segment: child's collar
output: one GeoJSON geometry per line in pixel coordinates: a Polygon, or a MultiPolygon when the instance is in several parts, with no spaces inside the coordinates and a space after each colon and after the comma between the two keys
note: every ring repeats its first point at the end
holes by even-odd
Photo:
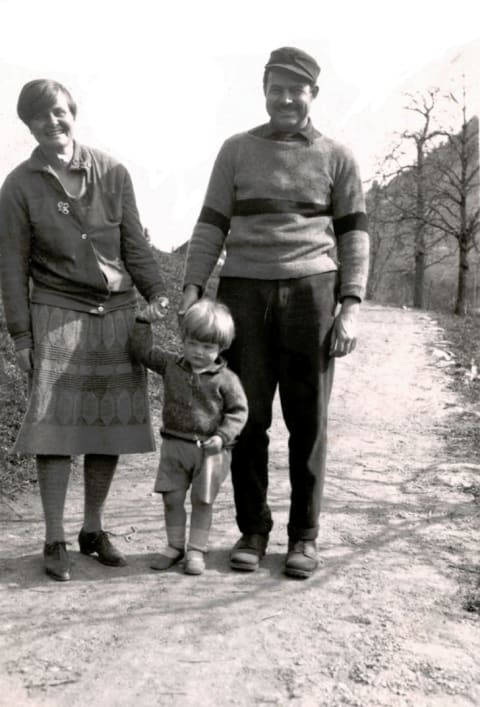
{"type": "Polygon", "coordinates": [[[177,361],[181,367],[198,375],[205,373],[215,373],[217,372],[226,366],[226,362],[224,358],[220,355],[217,357],[216,361],[211,364],[211,366],[205,369],[198,371],[192,368],[191,364],[180,354],[177,361]]]}

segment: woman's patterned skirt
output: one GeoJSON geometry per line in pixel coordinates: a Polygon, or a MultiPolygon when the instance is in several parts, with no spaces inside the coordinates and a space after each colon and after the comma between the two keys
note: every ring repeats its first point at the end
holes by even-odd
{"type": "Polygon", "coordinates": [[[142,365],[131,360],[128,344],[129,333],[134,322],[135,310],[131,308],[113,311],[102,316],[41,304],[31,304],[31,310],[34,345],[34,369],[30,381],[29,398],[26,413],[14,447],[15,452],[51,455],[79,455],[89,453],[113,455],[153,451],[155,447],[150,418],[147,393],[147,373],[142,365]]]}

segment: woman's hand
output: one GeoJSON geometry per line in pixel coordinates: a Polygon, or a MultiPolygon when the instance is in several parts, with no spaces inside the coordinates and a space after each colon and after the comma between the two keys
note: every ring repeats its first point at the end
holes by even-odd
{"type": "Polygon", "coordinates": [[[27,348],[16,351],[16,361],[17,365],[22,372],[26,373],[30,373],[33,369],[33,350],[30,348],[27,348]]]}
{"type": "Polygon", "coordinates": [[[168,298],[164,297],[156,297],[151,302],[138,312],[137,317],[139,320],[151,323],[162,320],[166,315],[168,310],[169,302],[168,298]]]}

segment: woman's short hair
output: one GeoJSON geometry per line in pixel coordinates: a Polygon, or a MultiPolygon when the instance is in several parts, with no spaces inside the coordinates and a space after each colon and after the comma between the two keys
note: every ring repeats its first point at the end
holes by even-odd
{"type": "Polygon", "coordinates": [[[17,104],[17,113],[20,119],[28,126],[35,117],[53,105],[59,92],[65,95],[71,113],[76,119],[77,109],[77,105],[67,88],[57,81],[46,79],[36,79],[25,84],[21,90],[17,104]]]}
{"type": "Polygon", "coordinates": [[[229,310],[226,306],[219,302],[206,297],[203,297],[192,305],[185,313],[181,324],[182,338],[190,338],[204,342],[218,344],[221,350],[228,349],[233,340],[235,333],[235,329],[233,320],[229,310]]]}

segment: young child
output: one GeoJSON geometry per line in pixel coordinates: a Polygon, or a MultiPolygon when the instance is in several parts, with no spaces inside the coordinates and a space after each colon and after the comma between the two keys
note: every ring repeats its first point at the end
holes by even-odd
{"type": "Polygon", "coordinates": [[[228,368],[219,353],[229,347],[234,337],[234,324],[229,311],[224,305],[203,297],[185,312],[181,322],[183,356],[169,353],[154,345],[149,323],[162,316],[151,304],[139,313],[131,338],[131,349],[135,358],[163,377],[164,389],[161,436],[162,442],[160,461],[154,490],[163,496],[166,531],[168,543],[150,566],[157,570],[166,570],[185,556],[186,524],[185,500],[188,488],[191,487],[191,520],[184,569],[186,574],[201,574],[204,569],[214,500],[230,469],[231,448],[246,422],[248,413],[246,397],[238,377],[228,368]]]}

